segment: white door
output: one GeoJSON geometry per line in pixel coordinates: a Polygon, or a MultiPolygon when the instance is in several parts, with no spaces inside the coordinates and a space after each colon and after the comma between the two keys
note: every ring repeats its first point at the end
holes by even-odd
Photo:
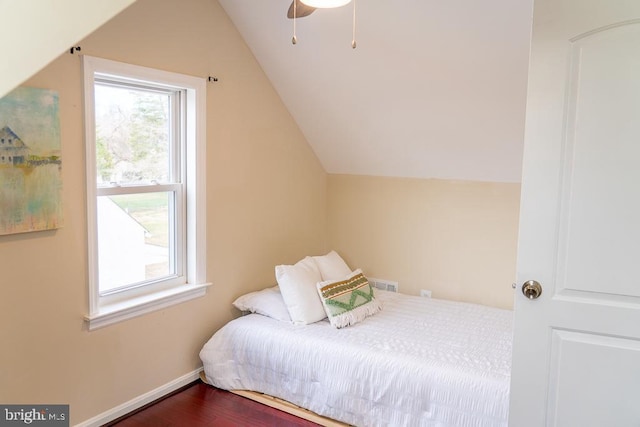
{"type": "Polygon", "coordinates": [[[640,0],[535,0],[527,112],[518,261],[518,280],[515,298],[515,328],[510,413],[510,425],[514,427],[539,426],[640,426],[640,0]],[[538,299],[528,300],[521,291],[523,283],[530,280],[539,281],[543,292],[538,299]]]}

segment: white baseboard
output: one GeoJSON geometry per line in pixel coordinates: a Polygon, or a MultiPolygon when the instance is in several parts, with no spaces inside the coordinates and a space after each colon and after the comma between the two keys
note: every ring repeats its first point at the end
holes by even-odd
{"type": "Polygon", "coordinates": [[[102,413],[90,419],[75,425],[75,427],[98,427],[129,413],[170,393],[200,378],[200,373],[204,368],[200,368],[194,371],[163,385],[149,392],[135,398],[116,407],[102,413]]]}

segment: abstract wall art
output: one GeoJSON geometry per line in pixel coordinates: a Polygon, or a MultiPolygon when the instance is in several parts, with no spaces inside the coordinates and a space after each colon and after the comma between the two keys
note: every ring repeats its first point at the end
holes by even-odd
{"type": "Polygon", "coordinates": [[[20,87],[0,99],[0,235],[53,229],[61,227],[63,222],[62,207],[61,147],[58,93],[52,90],[26,87],[20,87]]]}

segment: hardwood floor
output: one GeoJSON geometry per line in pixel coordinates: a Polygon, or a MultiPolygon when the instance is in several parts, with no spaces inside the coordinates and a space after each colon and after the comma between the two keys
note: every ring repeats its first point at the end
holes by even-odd
{"type": "Polygon", "coordinates": [[[226,391],[218,389],[198,381],[169,396],[130,415],[108,424],[108,426],[129,427],[198,427],[202,426],[239,427],[247,426],[256,427],[278,426],[287,427],[299,427],[319,426],[314,423],[300,418],[226,391]]]}

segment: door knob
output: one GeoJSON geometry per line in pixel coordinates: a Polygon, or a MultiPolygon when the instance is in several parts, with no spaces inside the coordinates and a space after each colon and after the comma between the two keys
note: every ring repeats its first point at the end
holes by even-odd
{"type": "Polygon", "coordinates": [[[533,280],[529,280],[523,284],[522,288],[522,292],[524,296],[531,300],[536,299],[541,295],[542,291],[542,287],[539,282],[533,280]]]}

